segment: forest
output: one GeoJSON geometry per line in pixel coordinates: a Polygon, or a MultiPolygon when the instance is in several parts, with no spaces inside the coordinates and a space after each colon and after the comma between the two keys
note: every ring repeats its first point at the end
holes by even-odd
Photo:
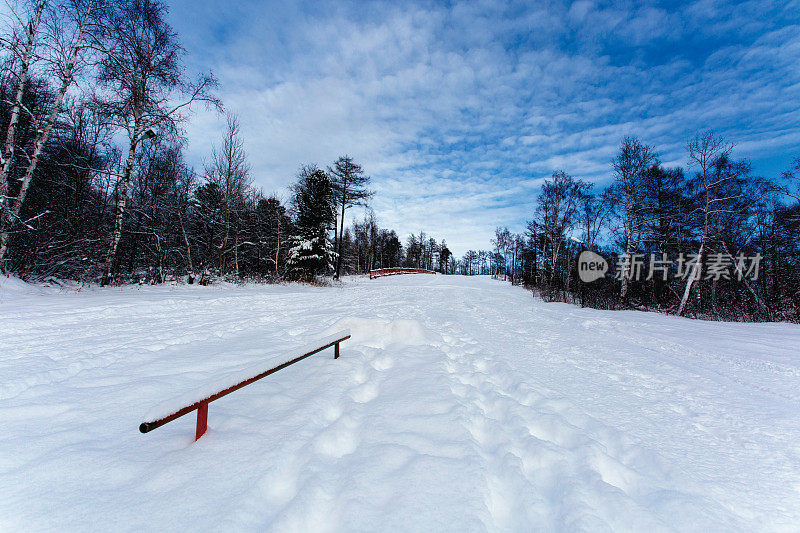
{"type": "Polygon", "coordinates": [[[0,269],[30,281],[69,279],[99,284],[236,281],[318,281],[320,276],[357,274],[381,267],[410,266],[463,275],[488,274],[528,287],[544,299],[606,309],[645,309],[711,319],[800,321],[800,158],[779,176],[758,177],[732,143],[710,131],[700,132],[686,142],[686,168],[664,166],[655,147],[633,136],[623,139],[609,169],[609,186],[602,188],[559,169],[544,180],[525,230],[514,234],[500,222],[489,250],[468,250],[461,259],[454,257],[446,243],[423,233],[402,238],[394,229],[382,228],[370,206],[371,178],[354,158],[344,155],[326,165],[299,162],[288,199],[262,192],[250,167],[238,119],[215,94],[218,83],[211,72],[187,76],[179,37],[166,21],[167,7],[158,1],[37,0],[12,16],[14,24],[3,33],[0,84],[0,269]],[[186,163],[183,125],[198,105],[225,112],[227,129],[200,170],[186,163]],[[610,265],[605,277],[589,283],[579,279],[579,255],[586,250],[600,255],[610,265]]]}
{"type": "Polygon", "coordinates": [[[223,103],[213,94],[218,83],[210,72],[186,78],[179,38],[166,21],[167,6],[151,0],[109,2],[70,0],[60,2],[36,1],[25,14],[14,12],[16,23],[11,32],[1,36],[3,48],[0,113],[2,128],[2,176],[0,182],[0,263],[3,271],[29,280],[64,279],[103,283],[157,283],[179,279],[206,284],[214,279],[245,280],[314,280],[317,275],[362,273],[373,268],[405,265],[435,269],[449,254],[446,245],[422,235],[409,237],[405,247],[394,230],[381,228],[369,207],[369,177],[351,157],[342,156],[325,169],[314,164],[300,165],[288,200],[268,195],[254,185],[237,117],[227,112],[227,130],[200,170],[185,163],[182,127],[192,106],[209,106],[223,112],[223,103]],[[345,225],[350,207],[365,207],[366,217],[345,225]]]}
{"type": "Polygon", "coordinates": [[[559,170],[546,180],[536,200],[536,209],[524,232],[514,234],[505,227],[497,227],[490,251],[468,251],[454,267],[464,274],[492,274],[526,286],[546,300],[568,302],[601,309],[642,309],[715,320],[799,321],[800,314],[800,158],[795,158],[790,168],[774,179],[754,175],[747,159],[737,158],[734,144],[708,130],[697,134],[686,143],[687,168],[663,166],[655,148],[634,137],[624,138],[611,164],[612,182],[604,190],[559,170]],[[610,272],[595,281],[583,282],[579,275],[579,256],[587,250],[606,258],[610,272]]]}

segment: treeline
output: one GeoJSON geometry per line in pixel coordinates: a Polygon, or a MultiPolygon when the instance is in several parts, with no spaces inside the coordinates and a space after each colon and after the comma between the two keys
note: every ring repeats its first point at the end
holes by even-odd
{"type": "Polygon", "coordinates": [[[232,279],[309,280],[324,274],[362,273],[372,268],[406,265],[433,267],[434,247],[438,256],[441,246],[412,237],[405,249],[395,231],[381,228],[371,213],[348,228],[344,219],[352,206],[369,207],[369,178],[353,159],[344,155],[324,170],[313,165],[301,167],[287,202],[256,189],[236,116],[228,115],[227,131],[199,172],[185,162],[181,127],[191,106],[201,104],[222,110],[222,104],[213,94],[217,83],[210,73],[187,79],[182,62],[184,52],[174,31],[165,21],[167,6],[154,0],[80,0],[36,1],[14,8],[11,31],[0,36],[2,58],[0,70],[0,269],[28,279],[63,278],[107,283],[158,282],[180,278],[204,283],[215,276],[232,279]]]}
{"type": "Polygon", "coordinates": [[[698,135],[687,143],[688,168],[663,166],[654,148],[633,137],[624,139],[612,164],[613,184],[601,190],[562,171],[553,172],[538,196],[535,214],[524,233],[515,234],[498,227],[491,251],[468,251],[456,267],[463,274],[495,274],[526,285],[547,300],[572,302],[601,309],[646,309],[702,318],[732,320],[800,320],[800,158],[776,180],[753,175],[748,160],[734,158],[733,145],[709,131],[698,135]],[[587,282],[581,280],[579,258],[584,251],[592,251],[606,260],[610,271],[599,279],[587,282]]]}
{"type": "Polygon", "coordinates": [[[363,274],[372,269],[400,266],[432,270],[446,274],[453,273],[454,258],[444,239],[438,244],[436,239],[427,237],[423,231],[418,235],[409,235],[404,247],[394,230],[380,229],[376,223],[374,215],[370,212],[361,222],[354,222],[352,229],[346,229],[344,233],[344,251],[345,263],[344,272],[351,274],[363,274]]]}

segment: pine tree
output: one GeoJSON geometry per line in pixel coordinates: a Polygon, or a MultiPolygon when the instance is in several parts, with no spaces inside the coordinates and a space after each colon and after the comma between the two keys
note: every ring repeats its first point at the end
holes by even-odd
{"type": "Polygon", "coordinates": [[[355,163],[350,156],[342,156],[335,162],[333,167],[329,169],[329,173],[332,177],[337,207],[341,210],[339,222],[340,226],[338,233],[337,244],[338,245],[335,277],[338,279],[341,272],[343,250],[341,244],[341,237],[344,231],[344,221],[346,209],[356,205],[365,206],[374,193],[367,189],[371,178],[365,174],[361,166],[355,163]]]}
{"type": "Polygon", "coordinates": [[[266,263],[270,265],[271,274],[276,279],[282,277],[282,269],[285,264],[287,247],[285,243],[291,230],[291,221],[286,213],[286,209],[281,203],[279,199],[273,195],[268,198],[259,200],[257,207],[257,212],[260,223],[258,241],[266,263]]]}
{"type": "Polygon", "coordinates": [[[293,206],[296,212],[295,232],[290,241],[288,264],[290,271],[301,279],[311,281],[317,275],[325,273],[330,269],[335,255],[332,250],[328,238],[328,231],[335,222],[333,185],[329,174],[312,166],[301,169],[298,182],[294,191],[293,206]]]}

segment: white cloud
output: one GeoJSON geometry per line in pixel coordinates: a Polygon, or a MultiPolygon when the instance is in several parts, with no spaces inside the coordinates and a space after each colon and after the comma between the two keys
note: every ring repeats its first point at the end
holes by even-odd
{"type": "MultiPolygon", "coordinates": [[[[606,182],[615,148],[625,134],[634,134],[656,146],[665,162],[681,162],[686,137],[701,128],[714,128],[734,141],[756,161],[800,147],[800,116],[796,104],[800,95],[800,30],[795,26],[767,20],[755,23],[745,15],[761,10],[782,18],[790,15],[764,2],[747,2],[736,8],[710,1],[697,2],[680,11],[620,5],[602,9],[591,2],[553,3],[536,7],[458,1],[450,7],[427,4],[346,3],[319,7],[237,2],[235,6],[186,1],[173,6],[173,20],[189,48],[191,68],[213,69],[222,82],[221,94],[227,108],[239,114],[256,182],[267,191],[284,191],[301,163],[327,164],[347,152],[374,177],[374,208],[383,224],[405,234],[422,230],[437,238],[446,238],[456,253],[486,246],[495,226],[508,224],[518,231],[532,212],[538,182],[558,167],[585,179],[606,182]]],[[[200,111],[187,126],[191,159],[199,162],[222,131],[222,118],[200,111]]]]}

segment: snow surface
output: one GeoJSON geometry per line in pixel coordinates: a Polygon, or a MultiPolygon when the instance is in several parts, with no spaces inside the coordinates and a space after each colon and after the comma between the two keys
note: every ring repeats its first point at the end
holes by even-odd
{"type": "Polygon", "coordinates": [[[228,388],[241,383],[281,364],[302,356],[350,335],[349,329],[344,329],[300,346],[300,347],[271,353],[259,358],[258,364],[233,371],[227,370],[220,372],[215,372],[212,377],[201,384],[191,384],[191,390],[164,401],[149,410],[144,416],[144,422],[157,421],[205,399],[228,388]]]}
{"type": "Polygon", "coordinates": [[[409,275],[375,279],[353,278],[340,287],[279,286],[139,287],[63,291],[0,278],[0,531],[173,531],[177,530],[376,531],[640,531],[799,530],[800,524],[800,327],[786,324],[732,324],[695,321],[649,313],[599,311],[537,301],[525,290],[486,278],[409,275]],[[334,361],[331,348],[210,404],[207,435],[194,443],[194,416],[188,415],[142,436],[137,428],[152,407],[216,378],[264,363],[313,339],[348,327],[352,335],[334,361]]]}

